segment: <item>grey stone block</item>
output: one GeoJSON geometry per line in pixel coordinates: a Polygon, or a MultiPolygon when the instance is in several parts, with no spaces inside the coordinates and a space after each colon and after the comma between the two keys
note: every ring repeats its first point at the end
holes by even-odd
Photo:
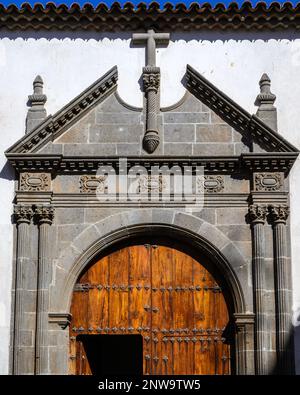
{"type": "Polygon", "coordinates": [[[57,226],[57,233],[58,241],[59,243],[64,242],[70,242],[76,238],[87,226],[88,225],[83,224],[64,224],[66,225],[57,226]]]}
{"type": "Polygon", "coordinates": [[[217,210],[216,208],[217,218],[217,224],[223,225],[236,224],[240,225],[245,225],[246,221],[247,208],[233,208],[230,210],[227,208],[218,208],[217,210]]]}
{"type": "Polygon", "coordinates": [[[129,125],[123,124],[125,125],[119,124],[121,125],[108,125],[94,126],[90,128],[89,137],[89,141],[92,143],[135,143],[140,142],[141,137],[144,131],[143,129],[143,125],[129,125]]]}
{"type": "Polygon", "coordinates": [[[251,242],[251,232],[250,225],[239,225],[238,226],[234,225],[224,225],[218,226],[218,230],[219,229],[232,241],[246,241],[251,242]]]}
{"type": "Polygon", "coordinates": [[[20,374],[26,375],[30,374],[30,375],[34,374],[34,363],[35,365],[34,356],[34,347],[25,347],[27,348],[23,348],[18,351],[19,369],[20,374]]]}
{"type": "MultiPolygon", "coordinates": [[[[248,287],[248,277],[247,273],[248,269],[244,266],[245,262],[245,258],[242,254],[239,249],[237,249],[235,245],[231,242],[232,243],[226,244],[222,249],[221,247],[221,252],[224,254],[228,261],[231,265],[236,271],[241,273],[240,280],[243,278],[245,284],[247,284],[247,289],[248,287]]],[[[246,292],[246,287],[245,290],[246,292]]]]}
{"type": "Polygon", "coordinates": [[[29,347],[33,347],[33,332],[28,330],[21,330],[20,333],[20,346],[29,347]]]}
{"type": "Polygon", "coordinates": [[[50,370],[51,374],[58,375],[64,375],[68,374],[68,356],[69,354],[68,347],[49,347],[49,360],[50,370]]]}
{"type": "Polygon", "coordinates": [[[203,223],[203,221],[189,214],[179,212],[175,214],[174,221],[174,225],[187,229],[196,233],[199,231],[200,227],[203,223]]]}
{"type": "Polygon", "coordinates": [[[103,112],[103,113],[107,112],[114,113],[112,112],[118,113],[122,112],[123,113],[132,113],[133,111],[123,106],[117,99],[115,95],[115,94],[108,96],[102,103],[100,103],[96,108],[97,112],[103,112]]]}
{"type": "Polygon", "coordinates": [[[77,175],[59,175],[52,181],[53,191],[56,193],[78,193],[79,191],[79,176],[77,175]]]}
{"type": "Polygon", "coordinates": [[[196,128],[196,141],[199,142],[218,142],[225,143],[232,142],[232,130],[230,126],[221,124],[216,124],[214,125],[197,125],[196,128]]]}
{"type": "Polygon", "coordinates": [[[163,115],[165,124],[170,123],[175,123],[186,124],[193,123],[191,124],[200,123],[209,123],[210,121],[209,113],[204,112],[202,113],[199,112],[195,113],[187,113],[189,112],[183,113],[179,113],[171,112],[169,113],[164,113],[163,115]]]}
{"type": "Polygon", "coordinates": [[[204,155],[209,156],[210,154],[213,158],[213,156],[222,155],[234,155],[234,145],[232,144],[220,143],[216,144],[212,143],[196,143],[194,144],[193,145],[193,155],[204,155]]]}
{"type": "Polygon", "coordinates": [[[35,312],[36,310],[36,291],[22,291],[23,299],[24,312],[35,312]]]}
{"type": "Polygon", "coordinates": [[[166,208],[167,209],[159,209],[153,208],[152,211],[152,222],[155,224],[160,224],[158,223],[165,224],[172,224],[174,219],[174,211],[166,208]]]}
{"type": "Polygon", "coordinates": [[[63,150],[63,144],[58,144],[50,142],[45,146],[41,149],[37,151],[40,153],[49,154],[62,154],[63,150]]]}
{"type": "Polygon", "coordinates": [[[96,117],[96,123],[99,124],[111,124],[132,125],[139,125],[141,122],[141,113],[136,112],[126,113],[111,112],[111,113],[106,112],[104,113],[97,112],[96,117]]]}
{"type": "Polygon", "coordinates": [[[123,209],[121,208],[102,208],[104,209],[98,208],[86,208],[84,212],[84,222],[87,224],[95,223],[113,215],[117,214],[123,211],[123,209]]]}
{"type": "MultiPolygon", "coordinates": [[[[68,130],[59,137],[55,142],[61,144],[66,143],[88,143],[88,139],[89,127],[91,123],[91,116],[89,116],[74,125],[68,130]]],[[[94,117],[92,118],[95,118],[95,114],[94,117]]]]}
{"type": "Polygon", "coordinates": [[[65,144],[64,147],[64,155],[75,156],[103,156],[116,155],[116,145],[114,144],[108,144],[106,143],[98,144],[94,143],[96,144],[65,144]]]}
{"type": "Polygon", "coordinates": [[[226,245],[230,242],[229,241],[227,237],[220,231],[214,226],[208,223],[209,222],[204,222],[201,226],[199,231],[198,233],[207,240],[220,250],[226,245]]]}
{"type": "Polygon", "coordinates": [[[139,143],[130,143],[118,144],[116,145],[117,153],[118,156],[125,156],[123,157],[132,156],[137,156],[141,154],[141,150],[142,146],[141,142],[139,143]]]}
{"type": "Polygon", "coordinates": [[[249,147],[243,143],[234,143],[234,154],[236,155],[240,155],[242,153],[246,153],[250,151],[249,147]]]}
{"type": "Polygon", "coordinates": [[[76,237],[72,243],[78,251],[84,252],[91,245],[97,241],[100,235],[98,230],[93,224],[86,229],[79,235],[76,237]]]}
{"type": "Polygon", "coordinates": [[[164,141],[167,142],[194,142],[195,140],[195,126],[192,124],[168,124],[164,125],[164,141]]]}
{"type": "Polygon", "coordinates": [[[184,101],[177,107],[170,111],[175,112],[200,112],[207,111],[207,109],[205,105],[193,95],[187,91],[186,92],[185,94],[184,101]]]}
{"type": "Polygon", "coordinates": [[[56,208],[55,213],[55,223],[60,225],[67,224],[82,224],[84,221],[84,209],[82,208],[77,208],[73,207],[71,208],[56,208]]]}
{"type": "Polygon", "coordinates": [[[202,220],[209,223],[214,224],[216,223],[216,213],[214,208],[203,208],[201,211],[197,212],[193,212],[193,214],[202,220]]]}
{"type": "Polygon", "coordinates": [[[24,289],[27,290],[36,290],[37,278],[37,260],[35,259],[29,259],[23,266],[23,279],[24,289]]]}
{"type": "Polygon", "coordinates": [[[181,156],[192,155],[192,144],[182,143],[165,143],[164,146],[164,154],[172,156],[173,155],[181,156]]]}

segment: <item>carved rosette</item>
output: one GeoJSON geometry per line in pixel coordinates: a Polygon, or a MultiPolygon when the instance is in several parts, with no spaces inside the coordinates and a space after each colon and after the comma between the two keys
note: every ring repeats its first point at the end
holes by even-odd
{"type": "Polygon", "coordinates": [[[280,190],[283,184],[282,174],[280,173],[256,173],[254,176],[254,186],[256,191],[275,191],[280,190]]]}
{"type": "Polygon", "coordinates": [[[20,176],[20,190],[23,191],[32,191],[36,192],[41,191],[50,191],[51,179],[51,177],[49,173],[21,173],[20,176]]]}
{"type": "Polygon", "coordinates": [[[254,204],[249,206],[249,217],[250,219],[253,224],[257,223],[261,223],[263,224],[265,222],[268,211],[267,206],[263,205],[258,205],[254,204]]]}
{"type": "Polygon", "coordinates": [[[83,193],[95,193],[96,191],[100,193],[104,193],[106,188],[107,175],[95,175],[97,176],[91,175],[84,175],[80,177],[80,192],[83,193]]]}
{"type": "Polygon", "coordinates": [[[40,225],[46,223],[50,225],[51,225],[53,220],[54,214],[54,209],[53,207],[49,205],[50,206],[36,206],[35,209],[34,213],[38,224],[40,225]]]}
{"type": "Polygon", "coordinates": [[[33,211],[31,207],[31,206],[16,205],[15,207],[14,205],[14,210],[13,214],[16,222],[17,224],[24,223],[30,224],[31,220],[33,216],[33,211]]]}
{"type": "Polygon", "coordinates": [[[159,88],[160,82],[160,69],[159,67],[151,66],[147,66],[143,68],[143,84],[145,92],[148,93],[149,91],[153,91],[157,93],[159,88]]]}
{"type": "Polygon", "coordinates": [[[161,175],[141,175],[139,179],[139,193],[143,194],[154,193],[161,193],[165,190],[166,186],[166,181],[165,181],[163,176],[161,175]]]}
{"type": "Polygon", "coordinates": [[[289,215],[289,207],[286,205],[273,205],[271,206],[270,207],[270,211],[271,217],[274,223],[274,224],[281,223],[285,224],[289,215]]]}
{"type": "Polygon", "coordinates": [[[212,193],[217,193],[221,192],[224,188],[224,179],[222,176],[218,175],[204,175],[206,176],[201,176],[197,177],[197,193],[201,193],[205,192],[212,193]]]}

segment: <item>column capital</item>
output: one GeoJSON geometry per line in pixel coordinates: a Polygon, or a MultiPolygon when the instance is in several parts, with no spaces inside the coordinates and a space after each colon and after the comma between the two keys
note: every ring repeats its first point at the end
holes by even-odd
{"type": "Polygon", "coordinates": [[[270,215],[274,224],[281,223],[285,224],[289,215],[289,206],[287,205],[271,205],[270,208],[270,215]]]}
{"type": "Polygon", "coordinates": [[[35,209],[35,216],[39,225],[46,223],[50,224],[51,225],[53,220],[54,214],[54,209],[52,206],[48,205],[43,205],[45,206],[36,206],[35,209]]]}
{"type": "Polygon", "coordinates": [[[151,66],[147,66],[143,68],[143,84],[145,92],[153,91],[156,93],[158,92],[160,81],[160,69],[159,67],[151,66]]]}
{"type": "Polygon", "coordinates": [[[33,216],[33,211],[31,206],[21,205],[20,204],[14,206],[14,210],[13,212],[14,218],[17,224],[24,223],[30,224],[31,220],[33,216]]]}
{"type": "Polygon", "coordinates": [[[260,223],[264,224],[265,222],[268,210],[266,205],[263,205],[253,204],[249,206],[249,217],[252,223],[253,224],[260,223]]]}

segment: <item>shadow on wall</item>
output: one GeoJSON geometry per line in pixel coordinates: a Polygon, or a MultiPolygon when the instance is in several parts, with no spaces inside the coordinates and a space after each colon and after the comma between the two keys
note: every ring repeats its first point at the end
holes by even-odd
{"type": "Polygon", "coordinates": [[[15,173],[13,168],[9,163],[7,160],[5,164],[3,167],[0,171],[0,178],[3,179],[10,181],[15,180],[15,173]]]}
{"type": "MultiPolygon", "coordinates": [[[[192,42],[190,41],[201,42],[205,41],[214,42],[219,41],[224,43],[233,40],[238,42],[241,41],[247,41],[251,42],[259,40],[266,42],[273,40],[288,40],[292,41],[300,38],[300,33],[293,31],[270,32],[264,31],[255,32],[237,31],[200,31],[196,32],[171,32],[171,41],[176,42],[184,41],[185,42],[192,42]]],[[[132,32],[109,32],[77,31],[73,32],[69,31],[64,32],[56,31],[28,31],[18,32],[2,31],[0,34],[0,39],[7,38],[11,40],[15,40],[22,37],[24,40],[33,39],[37,40],[42,39],[50,40],[54,39],[61,40],[68,39],[73,41],[78,40],[86,41],[91,40],[100,41],[105,39],[108,40],[130,40],[132,37],[132,32]]],[[[154,23],[153,28],[156,32],[161,30],[154,23]]]]}

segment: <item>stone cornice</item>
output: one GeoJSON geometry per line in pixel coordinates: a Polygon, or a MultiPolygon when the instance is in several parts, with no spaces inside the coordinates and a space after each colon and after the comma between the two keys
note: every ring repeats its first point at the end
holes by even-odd
{"type": "Polygon", "coordinates": [[[214,7],[207,3],[200,4],[195,2],[188,6],[183,3],[173,4],[167,2],[161,7],[156,1],[149,4],[141,2],[136,6],[129,1],[122,5],[115,1],[110,7],[101,2],[95,7],[88,3],[81,6],[75,3],[68,7],[66,4],[57,5],[50,3],[44,6],[40,4],[31,5],[26,3],[21,6],[9,5],[8,7],[0,6],[0,28],[11,30],[52,30],[75,31],[79,30],[94,31],[142,31],[155,25],[160,31],[235,30],[241,29],[248,30],[271,30],[300,29],[300,8],[299,4],[295,6],[288,2],[282,4],[274,2],[267,6],[265,2],[259,2],[254,6],[248,1],[239,6],[235,1],[226,6],[220,2],[214,7]]]}
{"type": "Polygon", "coordinates": [[[79,95],[55,114],[49,116],[40,124],[29,133],[18,141],[6,151],[6,154],[12,153],[24,153],[35,152],[50,141],[52,141],[56,138],[68,127],[81,117],[91,108],[116,90],[118,76],[117,67],[115,66],[99,79],[91,85],[79,95]]]}
{"type": "MultiPolygon", "coordinates": [[[[288,172],[292,166],[298,155],[298,152],[274,153],[244,153],[239,156],[226,156],[176,157],[157,156],[127,157],[127,162],[130,167],[136,164],[142,165],[147,168],[153,165],[178,165],[203,166],[207,172],[233,173],[242,169],[253,171],[267,171],[272,170],[288,172]]],[[[117,168],[119,164],[119,157],[75,157],[59,155],[52,155],[7,153],[6,156],[13,167],[18,171],[45,171],[57,173],[74,173],[83,174],[88,172],[93,174],[102,165],[111,165],[117,168]]]]}
{"type": "Polygon", "coordinates": [[[251,115],[234,101],[216,87],[199,73],[189,65],[187,65],[186,78],[186,85],[188,90],[212,110],[226,122],[242,134],[247,135],[248,133],[252,136],[253,140],[259,144],[265,149],[270,152],[298,152],[297,148],[292,145],[255,115],[251,115]]]}

